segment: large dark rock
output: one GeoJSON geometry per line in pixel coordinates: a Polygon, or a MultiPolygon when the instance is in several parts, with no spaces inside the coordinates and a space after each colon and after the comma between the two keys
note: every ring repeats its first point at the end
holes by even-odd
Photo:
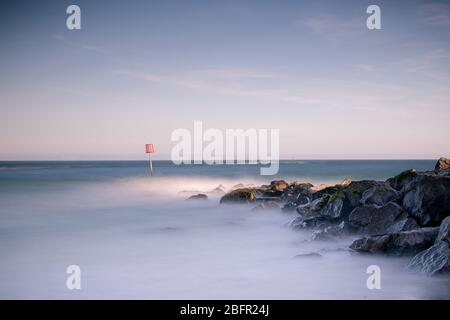
{"type": "Polygon", "coordinates": [[[375,186],[377,183],[376,181],[366,180],[362,180],[360,181],[353,181],[346,186],[341,189],[342,194],[339,193],[334,195],[334,198],[342,198],[343,202],[342,208],[340,216],[345,219],[346,219],[353,209],[360,206],[361,199],[363,194],[369,189],[375,186]]]}
{"type": "Polygon", "coordinates": [[[437,162],[435,166],[435,170],[441,171],[439,170],[445,170],[449,168],[450,168],[450,159],[449,159],[442,157],[437,161],[437,162]]]}
{"type": "Polygon", "coordinates": [[[398,255],[407,254],[414,254],[432,246],[436,238],[440,228],[422,228],[418,229],[383,235],[378,236],[366,237],[356,240],[350,245],[350,248],[359,252],[382,253],[398,255]]]}
{"type": "Polygon", "coordinates": [[[418,176],[417,171],[414,169],[410,169],[401,173],[394,177],[390,178],[385,182],[389,183],[395,190],[401,191],[418,176]]]}
{"type": "Polygon", "coordinates": [[[307,205],[299,206],[297,210],[301,215],[307,213],[309,217],[314,216],[322,220],[337,221],[347,220],[348,216],[353,209],[360,205],[360,201],[363,193],[367,190],[375,185],[375,181],[364,180],[362,181],[357,181],[349,182],[348,185],[336,185],[332,187],[328,187],[317,192],[312,195],[313,201],[307,205]]]}
{"type": "Polygon", "coordinates": [[[359,232],[371,235],[378,235],[402,231],[406,229],[411,229],[415,227],[414,222],[408,219],[408,213],[403,210],[404,209],[394,202],[389,203],[380,207],[373,205],[367,205],[356,208],[349,214],[349,223],[351,227],[355,228],[357,232],[359,232]]]}
{"type": "Polygon", "coordinates": [[[437,241],[434,245],[426,250],[419,253],[415,256],[411,260],[408,265],[408,269],[418,272],[427,274],[432,275],[436,273],[449,272],[450,270],[450,249],[448,243],[443,241],[437,241]]]}
{"type": "Polygon", "coordinates": [[[439,229],[439,233],[436,239],[436,241],[443,241],[448,243],[449,245],[450,243],[450,216],[446,218],[442,221],[442,222],[439,229]]]}
{"type": "Polygon", "coordinates": [[[361,201],[362,204],[372,204],[380,206],[386,204],[391,201],[396,200],[399,196],[399,192],[393,188],[392,188],[390,184],[386,182],[382,182],[375,185],[367,190],[362,194],[361,201]]]}
{"type": "Polygon", "coordinates": [[[412,215],[413,215],[421,226],[438,226],[444,218],[450,214],[450,176],[442,176],[427,174],[420,174],[412,181],[409,184],[404,186],[403,207],[412,215]]]}
{"type": "Polygon", "coordinates": [[[255,201],[256,198],[253,190],[249,188],[243,188],[239,189],[233,190],[226,194],[220,199],[220,203],[247,203],[255,201]]]}

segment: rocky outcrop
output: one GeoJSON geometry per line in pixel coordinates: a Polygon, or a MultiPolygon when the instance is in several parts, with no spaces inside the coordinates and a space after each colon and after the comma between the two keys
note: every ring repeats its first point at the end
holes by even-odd
{"type": "Polygon", "coordinates": [[[450,167],[450,159],[446,159],[448,158],[441,157],[437,162],[435,166],[435,170],[439,171],[449,169],[450,167]]]}
{"type": "Polygon", "coordinates": [[[255,201],[256,198],[253,190],[249,188],[240,188],[242,189],[237,189],[233,190],[226,194],[220,199],[220,203],[247,203],[255,201]]]}
{"type": "Polygon", "coordinates": [[[430,247],[434,243],[439,231],[439,228],[423,228],[418,229],[370,237],[365,237],[354,241],[350,246],[351,249],[359,252],[382,253],[397,255],[409,254],[413,254],[430,247]]]}
{"type": "Polygon", "coordinates": [[[237,185],[220,199],[220,203],[244,203],[255,202],[254,211],[280,208],[284,211],[297,212],[298,216],[289,224],[294,228],[313,228],[312,239],[331,241],[351,235],[359,234],[361,238],[354,241],[350,246],[352,251],[393,255],[413,255],[410,265],[410,269],[431,274],[447,270],[450,250],[450,159],[440,158],[434,170],[419,172],[414,169],[410,169],[384,181],[373,181],[369,180],[353,181],[346,179],[339,184],[322,188],[318,190],[308,183],[300,182],[289,183],[283,180],[273,180],[270,184],[257,187],[250,185],[237,185]]]}

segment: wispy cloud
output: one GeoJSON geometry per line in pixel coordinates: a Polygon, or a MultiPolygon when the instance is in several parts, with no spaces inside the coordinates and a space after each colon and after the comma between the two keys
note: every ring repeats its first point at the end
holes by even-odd
{"type": "MultiPolygon", "coordinates": [[[[362,112],[378,112],[384,108],[393,113],[393,108],[398,112],[405,112],[396,104],[407,94],[404,87],[395,87],[380,84],[376,85],[370,84],[368,91],[366,85],[361,85],[360,90],[356,90],[354,85],[336,83],[331,86],[326,82],[309,81],[306,85],[294,85],[299,79],[290,79],[291,85],[281,89],[272,87],[266,83],[261,87],[245,85],[235,80],[218,84],[208,77],[192,76],[192,74],[199,74],[203,72],[190,72],[190,77],[186,74],[168,75],[164,76],[129,70],[113,70],[115,74],[139,80],[187,89],[202,93],[235,97],[244,97],[257,98],[265,100],[271,99],[276,103],[291,103],[301,108],[320,108],[326,110],[336,110],[362,112]]],[[[281,75],[276,76],[285,83],[287,79],[281,75]]]]}
{"type": "Polygon", "coordinates": [[[422,13],[424,21],[430,25],[445,26],[450,27],[450,3],[437,2],[435,3],[429,3],[424,5],[420,7],[420,12],[422,13]]]}
{"type": "Polygon", "coordinates": [[[57,35],[53,35],[53,39],[54,39],[69,46],[85,50],[87,50],[95,52],[104,54],[108,51],[102,47],[89,44],[71,41],[67,39],[67,38],[59,34],[55,34],[57,35]]]}
{"type": "Polygon", "coordinates": [[[353,66],[357,69],[357,70],[367,72],[372,72],[378,69],[375,65],[366,63],[358,63],[353,66]]]}
{"type": "Polygon", "coordinates": [[[361,17],[349,18],[343,18],[328,14],[324,14],[316,17],[312,17],[300,19],[294,21],[294,25],[300,27],[306,27],[316,34],[322,36],[331,40],[338,40],[342,38],[352,37],[361,33],[364,31],[365,25],[364,21],[361,17]]]}
{"type": "Polygon", "coordinates": [[[441,48],[431,50],[427,51],[420,55],[416,55],[415,57],[405,58],[395,64],[401,67],[404,72],[415,73],[419,73],[428,77],[438,80],[442,80],[440,76],[440,67],[443,63],[448,65],[450,57],[450,53],[447,49],[441,48]]]}
{"type": "Polygon", "coordinates": [[[273,76],[263,72],[248,72],[246,73],[236,72],[237,69],[230,69],[228,72],[223,69],[216,69],[202,70],[185,74],[181,74],[169,76],[164,76],[121,69],[113,71],[115,74],[151,82],[156,82],[188,89],[210,94],[215,94],[242,97],[269,98],[287,102],[306,104],[316,104],[321,101],[310,95],[304,94],[294,94],[286,90],[270,89],[261,89],[245,86],[240,82],[235,80],[239,78],[243,79],[248,78],[272,78],[273,76]],[[221,77],[224,80],[231,80],[228,82],[217,83],[214,81],[221,77]],[[221,70],[218,72],[213,72],[213,70],[221,70]]]}

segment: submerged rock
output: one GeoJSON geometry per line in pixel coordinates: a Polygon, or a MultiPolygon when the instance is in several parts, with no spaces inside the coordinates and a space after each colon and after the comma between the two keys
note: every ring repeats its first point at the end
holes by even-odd
{"type": "Polygon", "coordinates": [[[450,272],[450,249],[448,243],[441,241],[437,241],[434,245],[426,250],[421,252],[412,258],[407,267],[411,270],[414,271],[431,275],[442,272],[450,272]]]}
{"type": "Polygon", "coordinates": [[[195,194],[197,195],[193,195],[186,199],[187,200],[207,200],[208,198],[206,194],[195,194]]]}
{"type": "Polygon", "coordinates": [[[319,259],[324,257],[321,254],[313,252],[314,253],[309,253],[299,254],[294,257],[294,258],[299,259],[299,258],[304,259],[319,259]]]}
{"type": "Polygon", "coordinates": [[[255,201],[256,198],[253,190],[249,188],[243,188],[239,189],[233,190],[226,194],[220,199],[220,203],[247,203],[255,201]]]}
{"type": "Polygon", "coordinates": [[[210,193],[225,193],[225,187],[221,184],[217,186],[217,187],[210,191],[210,193]]]}

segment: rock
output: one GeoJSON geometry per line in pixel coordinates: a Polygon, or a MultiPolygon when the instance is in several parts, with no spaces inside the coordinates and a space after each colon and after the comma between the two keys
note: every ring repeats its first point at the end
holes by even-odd
{"type": "Polygon", "coordinates": [[[448,242],[446,243],[450,244],[450,216],[448,217],[446,217],[442,222],[439,229],[439,233],[436,239],[436,242],[441,241],[448,242]]]}
{"type": "Polygon", "coordinates": [[[198,195],[193,195],[186,199],[187,200],[207,200],[208,198],[206,194],[196,194],[198,195]]]}
{"type": "Polygon", "coordinates": [[[214,189],[209,192],[211,193],[225,193],[225,187],[221,184],[215,188],[214,189]]]}
{"type": "Polygon", "coordinates": [[[397,204],[393,202],[392,202],[380,207],[373,205],[367,205],[355,208],[349,215],[349,225],[357,230],[356,231],[372,235],[380,235],[385,233],[402,231],[405,225],[407,225],[408,214],[397,204]]]}
{"type": "Polygon", "coordinates": [[[353,243],[348,247],[353,250],[360,252],[370,252],[374,253],[372,250],[372,248],[376,242],[380,237],[364,237],[353,241],[353,243]]]}
{"type": "Polygon", "coordinates": [[[259,197],[255,198],[255,201],[260,202],[276,202],[278,203],[282,200],[278,197],[272,197],[269,196],[265,197],[259,197]]]}
{"type": "Polygon", "coordinates": [[[389,183],[383,182],[376,185],[367,190],[362,194],[361,201],[362,204],[372,204],[376,205],[381,206],[389,202],[398,198],[400,193],[393,188],[389,183]]]}
{"type": "Polygon", "coordinates": [[[311,217],[298,217],[289,223],[290,226],[295,229],[301,229],[308,228],[323,229],[328,227],[332,225],[329,221],[327,221],[320,217],[316,217],[315,216],[311,217]]]}
{"type": "Polygon", "coordinates": [[[319,198],[317,199],[312,201],[308,203],[303,205],[299,205],[297,208],[297,212],[304,218],[308,218],[321,215],[320,214],[320,209],[326,205],[327,201],[327,200],[323,198],[319,198]]]}
{"type": "Polygon", "coordinates": [[[313,185],[311,183],[307,183],[295,181],[289,185],[289,188],[293,190],[294,191],[303,191],[308,190],[308,191],[313,188],[313,185]]]}
{"type": "Polygon", "coordinates": [[[279,191],[281,192],[285,190],[289,186],[287,182],[283,180],[274,180],[276,181],[271,181],[270,185],[270,189],[275,191],[279,191]]]}
{"type": "Polygon", "coordinates": [[[307,259],[319,259],[324,257],[321,254],[312,252],[314,253],[310,253],[300,254],[297,255],[293,258],[300,259],[298,258],[307,259]]]}
{"type": "Polygon", "coordinates": [[[385,250],[389,253],[399,253],[403,254],[408,253],[416,253],[431,246],[434,242],[437,236],[438,232],[438,228],[420,228],[422,229],[417,229],[390,234],[390,241],[386,244],[385,250]]]}
{"type": "Polygon", "coordinates": [[[421,228],[413,218],[406,217],[398,220],[393,224],[386,229],[386,233],[393,233],[402,231],[406,231],[413,230],[421,228]]]}
{"type": "Polygon", "coordinates": [[[344,187],[349,185],[352,181],[351,179],[346,178],[342,180],[340,184],[340,185],[344,187]]]}
{"type": "Polygon", "coordinates": [[[290,184],[288,188],[284,189],[282,196],[282,200],[288,203],[291,202],[294,204],[300,205],[301,204],[305,204],[310,201],[311,196],[313,192],[312,189],[313,185],[309,183],[294,182],[290,184]]]}
{"type": "Polygon", "coordinates": [[[313,200],[308,203],[299,205],[297,208],[298,213],[302,215],[303,218],[309,220],[309,225],[319,225],[324,221],[330,221],[334,225],[338,221],[346,220],[350,212],[356,207],[360,205],[361,196],[363,192],[376,184],[377,183],[373,181],[364,180],[351,182],[346,188],[339,185],[328,187],[317,192],[312,195],[313,200]],[[311,219],[317,219],[317,222],[312,222],[311,219]]]}
{"type": "Polygon", "coordinates": [[[423,228],[418,229],[383,235],[378,236],[366,237],[356,240],[350,245],[350,248],[356,251],[363,252],[380,253],[384,253],[397,255],[408,254],[414,254],[431,246],[432,246],[437,236],[439,228],[423,228]]]}
{"type": "Polygon", "coordinates": [[[247,203],[255,201],[256,198],[254,193],[252,189],[246,188],[243,188],[239,189],[233,190],[226,194],[220,199],[220,203],[247,203]]]}
{"type": "Polygon", "coordinates": [[[302,217],[297,217],[289,223],[289,226],[293,228],[294,229],[301,229],[306,227],[304,220],[302,217]]]}
{"type": "Polygon", "coordinates": [[[331,199],[341,198],[343,202],[341,211],[339,215],[342,219],[347,219],[347,218],[354,208],[360,206],[361,199],[364,192],[369,189],[376,185],[377,183],[376,181],[364,180],[359,181],[353,181],[345,187],[341,188],[331,199]]]}
{"type": "Polygon", "coordinates": [[[436,274],[434,273],[449,272],[450,270],[450,249],[448,243],[443,241],[437,241],[434,245],[426,250],[419,253],[411,259],[407,267],[410,270],[431,275],[436,274]]]}
{"type": "Polygon", "coordinates": [[[393,188],[399,191],[400,191],[407,185],[413,181],[417,176],[418,175],[416,169],[410,169],[403,172],[392,178],[389,178],[386,182],[390,184],[393,188]]]}
{"type": "Polygon", "coordinates": [[[328,217],[333,219],[336,218],[340,217],[344,202],[344,196],[340,196],[337,192],[335,195],[337,196],[333,197],[330,197],[330,198],[325,206],[321,209],[320,214],[323,217],[328,217]]]}
{"type": "Polygon", "coordinates": [[[332,240],[343,237],[345,233],[345,224],[346,223],[342,222],[338,225],[332,226],[327,227],[322,230],[318,230],[314,232],[313,231],[312,238],[314,240],[332,240]]]}
{"type": "Polygon", "coordinates": [[[287,203],[282,207],[282,211],[285,212],[290,212],[295,211],[298,205],[297,203],[293,202],[289,202],[287,203]]]}
{"type": "Polygon", "coordinates": [[[274,209],[280,209],[280,207],[276,202],[272,202],[271,201],[267,202],[264,202],[257,205],[256,207],[252,208],[252,211],[260,211],[274,209]]]}
{"type": "Polygon", "coordinates": [[[262,193],[263,198],[264,197],[278,197],[278,198],[282,196],[283,194],[283,192],[282,191],[274,190],[268,190],[262,193]]]}
{"type": "Polygon", "coordinates": [[[437,162],[435,166],[435,170],[439,171],[441,170],[445,170],[449,168],[450,168],[450,159],[449,159],[442,157],[437,161],[437,162]]]}
{"type": "Polygon", "coordinates": [[[329,186],[319,190],[312,194],[313,201],[314,200],[321,198],[325,196],[330,196],[341,189],[342,188],[338,185],[334,186],[329,186]]]}
{"type": "Polygon", "coordinates": [[[438,226],[444,218],[450,214],[450,176],[443,176],[424,174],[419,175],[404,188],[403,206],[409,213],[415,217],[418,223],[422,226],[438,226]]]}

